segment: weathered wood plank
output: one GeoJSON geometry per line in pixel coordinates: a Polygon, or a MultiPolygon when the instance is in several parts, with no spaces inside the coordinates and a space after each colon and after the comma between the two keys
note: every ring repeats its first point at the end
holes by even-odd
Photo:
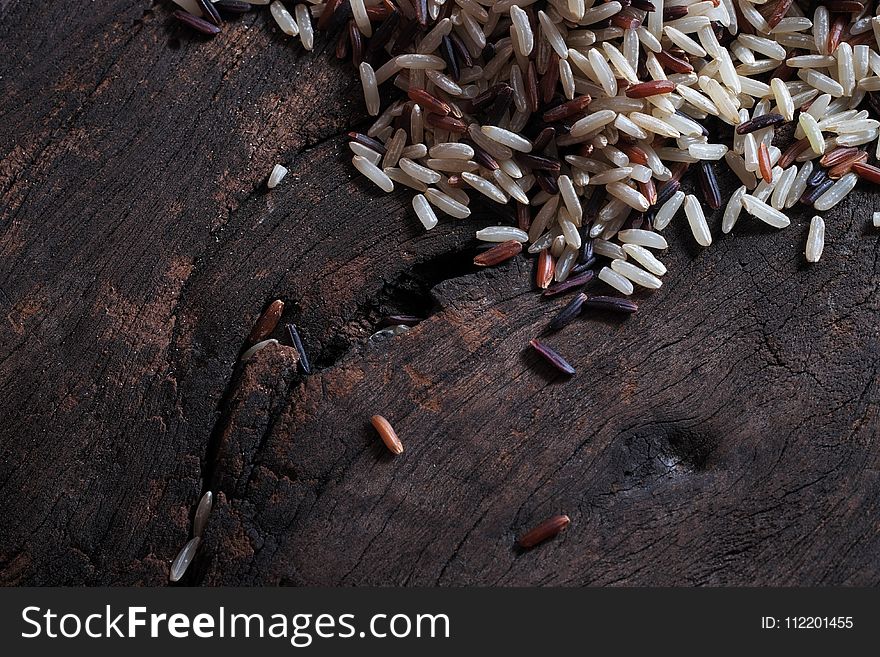
{"type": "Polygon", "coordinates": [[[278,34],[266,11],[244,16],[211,41],[189,35],[169,20],[167,7],[134,0],[117,0],[84,10],[74,3],[6,3],[0,11],[0,302],[6,322],[0,323],[0,494],[6,502],[0,526],[0,581],[7,584],[163,584],[170,561],[187,537],[193,507],[205,486],[219,492],[204,546],[186,582],[212,584],[876,584],[879,580],[877,407],[877,234],[868,227],[875,197],[862,189],[827,215],[828,243],[821,263],[807,268],[802,255],[809,214],[795,214],[791,229],[776,233],[743,219],[734,232],[703,252],[693,245],[683,221],[671,226],[667,283],[631,318],[589,317],[548,338],[579,370],[569,382],[557,377],[524,347],[564,300],[545,302],[531,290],[529,262],[523,258],[488,272],[472,271],[472,231],[493,218],[445,222],[426,235],[411,212],[408,194],[380,196],[351,174],[342,133],[363,120],[357,81],[350,67],[336,63],[327,40],[309,56],[278,34]],[[290,347],[268,347],[246,363],[235,365],[253,321],[274,297],[287,301],[283,320],[298,323],[318,369],[312,377],[300,376],[290,347]],[[569,513],[573,524],[558,540],[523,555],[513,549],[516,534],[556,511],[569,513]],[[416,329],[384,342],[366,342],[380,316],[393,310],[428,316],[416,329]],[[397,459],[385,454],[367,420],[378,411],[392,420],[407,448],[397,459]],[[270,194],[262,184],[275,161],[290,165],[289,177],[270,194]]]}

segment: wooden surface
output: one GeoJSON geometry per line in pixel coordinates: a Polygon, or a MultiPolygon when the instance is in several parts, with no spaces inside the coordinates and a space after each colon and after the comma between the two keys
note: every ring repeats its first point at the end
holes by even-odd
{"type": "Polygon", "coordinates": [[[187,539],[194,506],[204,488],[219,493],[206,540],[184,584],[399,585],[880,584],[880,471],[878,467],[878,233],[869,226],[878,198],[862,188],[827,215],[827,246],[821,263],[806,267],[802,254],[810,214],[797,212],[788,231],[774,231],[746,218],[725,238],[713,218],[714,246],[697,249],[681,216],[669,230],[668,275],[661,291],[642,296],[640,313],[624,320],[595,315],[548,338],[579,370],[570,381],[556,376],[525,348],[563,301],[544,301],[531,290],[531,265],[523,258],[491,271],[473,271],[473,230],[494,222],[486,213],[424,232],[409,207],[409,193],[383,196],[353,176],[343,135],[352,125],[365,125],[358,83],[351,67],[337,63],[325,38],[310,55],[278,32],[266,10],[245,16],[208,41],[172,24],[167,5],[138,0],[79,3],[1,0],[0,10],[0,329],[0,582],[7,584],[165,584],[170,561],[187,539]],[[302,378],[288,340],[242,365],[236,363],[256,316],[275,297],[287,301],[283,320],[300,324],[317,372],[302,378]],[[558,511],[570,514],[573,524],[560,538],[526,554],[512,548],[517,534],[558,511]],[[374,344],[366,340],[387,312],[420,313],[428,319],[406,334],[374,344]],[[375,412],[391,419],[407,449],[397,459],[386,456],[367,420],[375,412]],[[265,192],[264,179],[277,161],[292,169],[280,188],[265,192]]]}

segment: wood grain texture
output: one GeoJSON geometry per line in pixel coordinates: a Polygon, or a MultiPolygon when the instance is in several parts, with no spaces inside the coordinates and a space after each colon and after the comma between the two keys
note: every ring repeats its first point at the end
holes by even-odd
{"type": "Polygon", "coordinates": [[[777,232],[743,216],[732,235],[721,237],[714,217],[715,245],[703,251],[694,245],[682,215],[669,229],[668,275],[662,290],[642,297],[640,313],[622,320],[596,313],[546,338],[579,369],[570,381],[558,376],[525,346],[568,299],[543,300],[532,290],[530,261],[523,257],[484,272],[473,268],[473,230],[495,222],[487,212],[425,232],[409,207],[409,193],[381,195],[353,175],[342,134],[365,121],[356,74],[332,58],[333,42],[319,37],[311,55],[278,32],[266,10],[230,22],[214,40],[191,35],[171,21],[168,6],[139,0],[89,4],[0,2],[0,286],[0,499],[0,581],[4,584],[165,584],[171,559],[187,539],[194,508],[204,488],[218,493],[206,540],[183,584],[403,585],[880,584],[880,446],[878,442],[878,234],[869,226],[877,195],[862,187],[828,214],[823,261],[808,267],[802,257],[810,213],[795,212],[791,228],[777,232]],[[302,377],[281,325],[273,336],[282,342],[237,363],[255,318],[276,297],[286,302],[282,321],[299,325],[317,371],[302,377]],[[527,553],[515,550],[516,536],[557,512],[571,515],[572,525],[558,538],[527,553]],[[428,317],[409,332],[383,341],[368,342],[380,316],[393,311],[428,317]],[[377,412],[391,420],[407,451],[391,458],[368,423],[377,412]],[[267,193],[264,179],[277,161],[291,170],[279,188],[267,193]]]}

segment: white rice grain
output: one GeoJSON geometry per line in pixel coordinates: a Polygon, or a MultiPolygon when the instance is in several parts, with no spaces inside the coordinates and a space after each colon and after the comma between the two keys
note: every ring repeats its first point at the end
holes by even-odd
{"type": "Polygon", "coordinates": [[[257,343],[252,346],[247,350],[243,353],[240,360],[245,361],[249,360],[254,354],[271,344],[277,345],[279,344],[277,339],[268,339],[257,343]]]}
{"type": "Polygon", "coordinates": [[[647,211],[650,205],[645,197],[637,190],[621,182],[613,182],[607,185],[606,190],[609,194],[621,200],[634,209],[641,212],[647,211]]]}
{"type": "Polygon", "coordinates": [[[627,296],[632,294],[634,290],[632,282],[621,274],[608,267],[603,267],[598,274],[598,279],[627,296]]]}
{"type": "Polygon", "coordinates": [[[681,207],[685,199],[685,193],[681,191],[677,191],[673,196],[668,199],[658,210],[655,217],[653,226],[657,230],[662,230],[668,226],[674,216],[681,207]]]}
{"type": "Polygon", "coordinates": [[[459,219],[467,218],[471,213],[470,209],[465,205],[444,192],[431,188],[424,193],[427,200],[438,209],[452,217],[459,219]]]}
{"type": "Polygon", "coordinates": [[[286,34],[294,37],[299,35],[299,30],[296,21],[280,0],[274,0],[270,5],[270,12],[281,30],[286,34]]]}
{"type": "Polygon", "coordinates": [[[816,120],[811,114],[804,112],[800,113],[798,122],[800,127],[803,131],[809,142],[813,152],[818,155],[824,154],[826,145],[824,138],[816,120]]]}
{"type": "Polygon", "coordinates": [[[525,11],[518,6],[514,5],[510,9],[510,18],[513,25],[512,27],[518,54],[524,57],[528,57],[531,53],[534,46],[534,38],[532,30],[529,23],[528,16],[525,11]]]}
{"type": "Polygon", "coordinates": [[[201,542],[201,538],[197,536],[187,542],[175,558],[171,565],[169,579],[172,582],[177,582],[182,578],[190,564],[201,542]]]}
{"type": "Polygon", "coordinates": [[[806,189],[808,179],[811,175],[815,166],[812,161],[804,163],[794,180],[785,203],[785,209],[793,207],[798,201],[806,189]]]}
{"type": "Polygon", "coordinates": [[[628,279],[634,283],[649,289],[659,289],[662,285],[662,281],[655,275],[627,261],[621,260],[613,260],[611,264],[612,270],[628,279]]]}
{"type": "Polygon", "coordinates": [[[210,491],[206,491],[201,498],[197,507],[193,524],[193,537],[202,537],[212,509],[213,503],[213,493],[210,491]]]}
{"type": "Polygon", "coordinates": [[[743,185],[736,190],[731,196],[725,208],[722,218],[721,230],[724,234],[728,234],[733,228],[742,210],[742,198],[747,194],[747,188],[743,185]]]}
{"type": "Polygon", "coordinates": [[[602,54],[596,49],[591,49],[588,53],[588,58],[593,70],[593,77],[602,87],[606,95],[610,97],[616,96],[618,89],[616,79],[613,72],[602,54]]]}
{"type": "Polygon", "coordinates": [[[773,94],[780,112],[787,122],[793,120],[795,107],[790,93],[784,81],[778,78],[773,78],[770,84],[773,94]]]}
{"type": "Polygon", "coordinates": [[[557,54],[562,59],[566,59],[568,49],[562,35],[556,26],[544,11],[538,11],[538,17],[542,31],[544,36],[557,54]]]}
{"type": "Polygon", "coordinates": [[[618,232],[618,239],[622,242],[660,250],[668,248],[668,241],[661,235],[652,231],[641,229],[628,229],[618,232]]]}
{"type": "Polygon", "coordinates": [[[528,235],[523,231],[517,228],[509,226],[491,226],[477,231],[475,235],[478,240],[490,242],[501,242],[513,240],[522,243],[528,242],[528,235]]]}
{"type": "Polygon", "coordinates": [[[359,67],[361,81],[366,105],[368,113],[372,116],[378,115],[380,107],[380,100],[377,81],[375,73],[371,65],[366,62],[362,62],[359,67]]]}
{"type": "Polygon", "coordinates": [[[759,198],[747,194],[742,197],[742,204],[745,211],[771,226],[778,228],[785,228],[791,223],[786,215],[775,209],[759,198]]]}
{"type": "Polygon", "coordinates": [[[653,274],[659,276],[667,274],[667,269],[664,264],[653,255],[650,251],[643,247],[635,244],[624,244],[622,247],[625,253],[647,270],[653,274]]]}
{"type": "Polygon", "coordinates": [[[815,210],[822,211],[829,210],[842,200],[854,187],[858,181],[858,176],[854,173],[847,173],[838,180],[823,194],[816,200],[813,206],[815,210]]]}
{"type": "Polygon", "coordinates": [[[616,117],[616,112],[609,109],[597,111],[575,122],[572,126],[570,132],[572,136],[576,137],[588,134],[614,121],[616,117]]]}
{"type": "Polygon", "coordinates": [[[773,188],[770,205],[775,209],[780,210],[784,209],[791,188],[798,172],[796,167],[792,166],[782,172],[773,188]]]}
{"type": "Polygon", "coordinates": [[[532,148],[531,142],[519,135],[511,131],[495,126],[484,126],[480,129],[487,137],[497,142],[514,150],[525,153],[531,152],[532,148]]]}
{"type": "Polygon", "coordinates": [[[361,156],[355,155],[352,161],[356,169],[385,192],[390,192],[394,190],[394,185],[392,181],[382,170],[365,158],[361,156]]]}
{"type": "Polygon", "coordinates": [[[685,213],[687,218],[693,235],[698,244],[705,247],[711,245],[712,241],[711,234],[701,205],[695,196],[688,194],[684,200],[685,213]]]}
{"type": "Polygon", "coordinates": [[[501,204],[506,204],[507,198],[502,190],[498,187],[484,178],[480,176],[464,171],[461,175],[463,180],[476,190],[493,200],[501,204]]]}
{"type": "Polygon", "coordinates": [[[279,164],[276,164],[271,171],[267,181],[267,188],[272,189],[276,187],[283,179],[289,171],[287,168],[279,164]]]}
{"type": "Polygon", "coordinates": [[[427,185],[423,182],[415,179],[410,176],[397,167],[385,167],[381,170],[394,182],[396,182],[422,193],[423,193],[428,189],[427,185]]]}
{"type": "Polygon", "coordinates": [[[359,30],[364,36],[368,37],[372,36],[372,32],[371,25],[364,1],[365,0],[349,0],[353,18],[359,30]]]}
{"type": "Polygon", "coordinates": [[[305,4],[297,4],[294,11],[301,42],[304,48],[309,51],[313,49],[314,43],[314,33],[309,10],[305,4]]]}
{"type": "Polygon", "coordinates": [[[421,165],[407,158],[401,158],[398,163],[398,167],[411,177],[427,184],[436,184],[441,178],[441,174],[436,171],[421,165]]]}
{"type": "Polygon", "coordinates": [[[817,215],[811,219],[805,250],[805,255],[807,262],[814,263],[818,262],[822,254],[824,247],[825,225],[823,218],[817,215]]]}
{"type": "Polygon", "coordinates": [[[433,228],[438,224],[438,218],[429,204],[425,196],[421,194],[416,194],[412,200],[413,207],[419,219],[427,231],[433,228]]]}

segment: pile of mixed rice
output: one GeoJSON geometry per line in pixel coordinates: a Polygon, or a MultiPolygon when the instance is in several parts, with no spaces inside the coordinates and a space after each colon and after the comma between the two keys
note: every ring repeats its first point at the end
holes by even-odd
{"type": "MultiPolygon", "coordinates": [[[[332,0],[304,3],[174,0],[186,10],[175,13],[184,22],[209,34],[220,30],[220,12],[242,12],[254,4],[267,4],[279,27],[311,50],[315,26],[337,38],[336,56],[352,60],[360,74],[367,111],[377,119],[365,133],[350,132],[353,167],[387,193],[400,184],[415,190],[412,206],[426,230],[438,224],[438,213],[458,219],[468,218],[474,193],[510,209],[508,223],[477,231],[477,239],[500,244],[476,257],[476,265],[493,265],[517,255],[524,247],[537,256],[536,285],[561,292],[582,286],[598,268],[598,278],[626,296],[637,286],[658,288],[667,269],[653,253],[668,246],[660,232],[683,210],[697,244],[708,247],[713,239],[706,212],[722,208],[715,167],[730,169],[742,183],[722,209],[721,232],[729,233],[743,212],[778,229],[790,225],[785,210],[801,203],[823,213],[838,204],[861,179],[880,182],[880,170],[866,161],[878,157],[880,124],[860,105],[872,105],[871,93],[880,89],[880,19],[867,4],[856,0],[828,0],[817,5],[784,0],[332,0]],[[697,174],[701,199],[681,191],[681,178],[690,169],[697,174]]],[[[804,254],[809,262],[818,261],[824,244],[824,221],[818,214],[812,220],[804,254]]],[[[276,169],[273,186],[284,174],[276,169]]]]}

